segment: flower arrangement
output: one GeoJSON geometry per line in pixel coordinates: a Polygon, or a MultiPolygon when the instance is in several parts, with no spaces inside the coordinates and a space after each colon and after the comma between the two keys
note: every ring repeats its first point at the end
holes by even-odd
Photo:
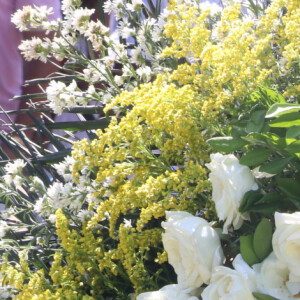
{"type": "MultiPolygon", "coordinates": [[[[115,14],[118,24],[114,34],[99,20],[91,20],[94,10],[80,7],[81,1],[62,1],[64,20],[47,22],[48,8],[26,8],[12,17],[19,30],[42,29],[53,32],[53,36],[42,40],[24,41],[20,47],[25,59],[66,60],[63,69],[66,73],[55,79],[50,78],[46,91],[47,101],[38,105],[52,109],[57,115],[67,110],[81,112],[101,110],[100,119],[92,123],[85,122],[90,139],[85,138],[73,143],[71,155],[67,156],[60,143],[65,137],[51,137],[60,155],[34,159],[24,158],[5,165],[0,188],[1,200],[7,206],[1,213],[1,252],[2,298],[33,299],[204,299],[296,299],[300,293],[299,254],[299,154],[299,62],[300,40],[296,32],[300,27],[300,8],[298,0],[273,0],[270,4],[224,3],[223,7],[192,1],[171,0],[161,13],[161,2],[145,4],[139,1],[106,1],[103,11],[115,14]],[[79,41],[86,45],[88,52],[83,52],[79,41]]],[[[72,128],[80,131],[80,126],[72,124],[72,128]]]]}

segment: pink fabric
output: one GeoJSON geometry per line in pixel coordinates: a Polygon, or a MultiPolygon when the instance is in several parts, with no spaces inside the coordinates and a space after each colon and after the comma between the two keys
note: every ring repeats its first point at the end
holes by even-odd
{"type": "MultiPolygon", "coordinates": [[[[53,7],[54,14],[51,15],[51,19],[56,19],[61,16],[60,9],[60,4],[59,0],[0,0],[0,106],[5,110],[17,110],[19,106],[19,102],[15,101],[9,101],[13,96],[20,95],[23,82],[23,71],[22,58],[19,52],[18,47],[22,39],[22,33],[17,30],[15,26],[11,21],[11,16],[16,10],[21,8],[26,5],[31,5],[35,4],[39,6],[45,5],[49,7],[53,7]]],[[[2,113],[0,115],[0,119],[7,120],[2,113]]],[[[1,125],[0,121],[0,128],[3,129],[1,125]]]]}

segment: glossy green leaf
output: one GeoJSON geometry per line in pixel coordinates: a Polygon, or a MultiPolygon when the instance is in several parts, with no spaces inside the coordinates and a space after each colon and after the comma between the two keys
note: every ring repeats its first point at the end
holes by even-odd
{"type": "Polygon", "coordinates": [[[263,218],[258,225],[254,233],[253,240],[253,248],[256,255],[261,261],[263,260],[271,253],[272,249],[272,226],[271,222],[267,219],[263,218]]]}
{"type": "Polygon", "coordinates": [[[256,166],[261,164],[267,160],[271,154],[272,152],[271,150],[263,148],[259,148],[248,152],[243,155],[240,160],[240,163],[247,166],[256,166]]]}
{"type": "Polygon", "coordinates": [[[239,207],[239,211],[243,213],[244,212],[249,211],[254,204],[261,199],[262,195],[257,191],[249,190],[251,191],[246,192],[243,198],[239,207]]]}
{"type": "Polygon", "coordinates": [[[243,258],[247,264],[251,266],[252,265],[260,262],[259,258],[257,256],[254,251],[253,246],[253,235],[249,235],[245,236],[241,236],[240,239],[240,251],[243,258]]]}
{"type": "Polygon", "coordinates": [[[263,294],[256,292],[254,292],[252,293],[254,297],[258,300],[280,300],[279,298],[275,298],[269,295],[263,294]]]}
{"type": "Polygon", "coordinates": [[[268,204],[276,202],[279,202],[281,200],[281,196],[277,193],[274,192],[270,193],[269,193],[260,198],[254,205],[268,204]]]}
{"type": "Polygon", "coordinates": [[[269,126],[272,127],[288,128],[294,126],[300,126],[300,114],[296,112],[290,112],[292,113],[285,114],[269,122],[269,126]]]}
{"type": "Polygon", "coordinates": [[[265,118],[270,118],[287,113],[292,112],[298,111],[300,109],[300,105],[287,103],[281,103],[279,104],[273,104],[267,112],[265,118]]]}
{"type": "Polygon", "coordinates": [[[282,158],[274,160],[260,167],[259,170],[261,172],[266,172],[272,174],[277,174],[283,170],[288,164],[292,158],[290,157],[286,157],[288,158],[282,158]]]}
{"type": "Polygon", "coordinates": [[[254,203],[253,204],[249,210],[253,212],[263,213],[267,214],[274,213],[280,206],[282,202],[282,195],[278,194],[280,193],[269,193],[260,198],[259,200],[254,203]]]}
{"type": "Polygon", "coordinates": [[[253,212],[265,214],[270,214],[275,212],[280,207],[280,203],[278,202],[273,202],[275,203],[261,204],[255,205],[252,207],[251,207],[250,211],[253,212]]]}
{"type": "Polygon", "coordinates": [[[229,153],[240,149],[247,144],[247,142],[243,140],[238,138],[226,137],[216,137],[208,140],[207,141],[209,145],[217,151],[226,152],[224,153],[229,153]]]}

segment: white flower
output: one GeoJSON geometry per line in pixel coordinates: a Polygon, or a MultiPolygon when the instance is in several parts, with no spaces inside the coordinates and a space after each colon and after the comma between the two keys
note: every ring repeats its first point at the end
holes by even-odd
{"type": "Polygon", "coordinates": [[[31,18],[32,12],[32,7],[30,6],[23,6],[23,7],[22,11],[21,9],[18,10],[13,14],[11,19],[12,23],[14,23],[19,30],[22,31],[26,30],[31,18]]]}
{"type": "Polygon", "coordinates": [[[34,209],[35,212],[42,214],[45,209],[46,209],[44,201],[44,198],[41,198],[35,202],[34,209]]]}
{"type": "Polygon", "coordinates": [[[73,80],[69,86],[67,86],[62,82],[51,81],[49,85],[46,90],[47,96],[47,100],[49,101],[48,105],[53,111],[55,113],[59,115],[62,114],[64,108],[69,107],[73,107],[77,105],[86,105],[88,100],[84,95],[84,93],[80,91],[77,87],[76,81],[73,80]]]}
{"type": "Polygon", "coordinates": [[[90,40],[95,51],[96,51],[100,50],[103,43],[103,35],[104,35],[109,32],[109,28],[103,25],[100,20],[96,20],[98,21],[96,22],[93,21],[89,22],[87,30],[84,33],[88,40],[90,40]]]}
{"type": "Polygon", "coordinates": [[[167,222],[162,222],[162,227],[166,230],[162,235],[162,241],[165,249],[168,254],[168,260],[176,272],[179,286],[183,289],[200,287],[204,283],[209,283],[213,268],[221,264],[223,255],[219,238],[215,230],[202,218],[193,216],[186,212],[166,211],[167,222]]]}
{"type": "Polygon", "coordinates": [[[116,178],[113,176],[108,176],[108,178],[107,176],[103,182],[103,187],[107,187],[106,188],[110,187],[116,182],[116,178]]]}
{"type": "Polygon", "coordinates": [[[49,107],[53,109],[54,113],[58,114],[59,115],[63,112],[64,106],[61,101],[60,97],[59,97],[61,93],[62,93],[66,86],[63,82],[57,81],[50,81],[49,86],[46,88],[47,98],[49,102],[49,107]]]}
{"type": "Polygon", "coordinates": [[[143,66],[145,67],[141,67],[136,70],[136,72],[140,77],[142,79],[147,82],[151,80],[151,76],[152,72],[151,68],[148,66],[143,66]]]}
{"type": "Polygon", "coordinates": [[[246,166],[241,165],[238,160],[234,155],[223,155],[219,153],[211,154],[211,163],[205,165],[212,171],[209,175],[209,179],[212,184],[212,199],[215,203],[218,216],[219,219],[225,221],[222,232],[227,233],[230,226],[232,223],[235,229],[239,229],[241,226],[244,220],[248,219],[248,213],[239,213],[239,207],[245,193],[251,190],[256,190],[258,188],[250,169],[246,166]]]}
{"type": "Polygon", "coordinates": [[[38,177],[36,176],[34,176],[31,181],[30,184],[30,190],[36,192],[43,192],[47,189],[46,188],[43,181],[38,177]]]}
{"type": "Polygon", "coordinates": [[[72,176],[73,165],[75,161],[71,156],[67,156],[64,160],[64,161],[57,164],[54,164],[53,166],[56,170],[59,175],[63,177],[65,181],[72,181],[73,177],[72,176]]]}
{"type": "Polygon", "coordinates": [[[139,0],[132,0],[132,3],[128,3],[126,4],[126,8],[130,11],[134,11],[139,9],[139,8],[143,3],[143,1],[139,0]]]}
{"type": "Polygon", "coordinates": [[[61,8],[64,14],[66,15],[70,13],[70,10],[74,10],[75,8],[80,6],[81,5],[81,1],[79,0],[62,0],[61,8]]]}
{"type": "Polygon", "coordinates": [[[212,275],[211,279],[211,283],[206,287],[201,295],[203,300],[215,300],[219,299],[226,300],[255,300],[251,292],[255,289],[255,273],[243,260],[240,254],[238,254],[233,263],[235,270],[230,268],[221,266],[216,268],[212,275]]]}
{"type": "Polygon", "coordinates": [[[3,179],[5,183],[9,186],[13,183],[13,176],[9,174],[6,174],[2,176],[3,179]]]}
{"type": "Polygon", "coordinates": [[[53,8],[47,8],[47,6],[36,6],[35,4],[33,9],[31,6],[23,6],[23,8],[16,11],[13,15],[11,19],[12,23],[14,23],[19,30],[22,31],[28,30],[30,28],[38,28],[42,27],[43,22],[47,22],[48,20],[48,16],[52,14],[53,12],[53,8]]]}
{"type": "Polygon", "coordinates": [[[109,0],[108,0],[104,2],[103,8],[105,13],[111,14],[111,13],[114,9],[115,8],[114,5],[113,1],[109,0]]]}
{"type": "Polygon", "coordinates": [[[19,46],[20,47],[18,47],[21,52],[21,53],[26,61],[30,61],[33,59],[37,60],[38,59],[45,63],[47,62],[47,58],[50,50],[50,47],[51,41],[43,42],[40,38],[34,37],[30,40],[23,40],[19,46]]]}
{"type": "Polygon", "coordinates": [[[102,58],[103,61],[106,66],[111,69],[112,67],[113,69],[114,63],[115,62],[113,58],[109,56],[106,56],[102,58]]]}
{"type": "Polygon", "coordinates": [[[122,86],[124,83],[124,81],[122,77],[123,76],[115,75],[114,79],[116,84],[119,86],[122,86]]]}
{"type": "Polygon", "coordinates": [[[143,57],[142,52],[140,47],[135,47],[137,48],[132,49],[130,53],[131,57],[130,58],[130,62],[134,64],[141,65],[145,63],[145,61],[143,57]]]}
{"type": "Polygon", "coordinates": [[[83,222],[87,221],[91,219],[93,213],[91,212],[93,211],[85,210],[80,210],[77,215],[77,217],[81,220],[79,221],[83,222]]]}
{"type": "Polygon", "coordinates": [[[56,220],[56,215],[55,214],[51,214],[50,216],[49,214],[48,220],[53,224],[55,224],[56,220]]]}
{"type": "Polygon", "coordinates": [[[130,76],[132,73],[131,69],[129,69],[131,68],[125,65],[122,67],[122,70],[123,76],[130,76]]]}
{"type": "Polygon", "coordinates": [[[289,284],[287,284],[294,296],[300,292],[300,211],[292,214],[282,213],[275,212],[275,221],[276,229],[273,235],[272,243],[274,252],[277,258],[288,266],[290,272],[289,279],[289,284]]]}
{"type": "Polygon", "coordinates": [[[209,10],[210,14],[211,15],[213,16],[222,12],[222,7],[218,4],[213,2],[212,4],[210,1],[204,1],[206,2],[201,2],[200,5],[200,9],[203,11],[209,10]]]}
{"type": "Polygon", "coordinates": [[[0,221],[0,239],[2,239],[5,235],[6,231],[10,228],[9,227],[5,221],[1,220],[0,221]]]}
{"type": "Polygon", "coordinates": [[[71,17],[70,18],[71,22],[71,26],[82,34],[84,34],[89,28],[89,21],[90,17],[95,11],[95,9],[81,8],[83,7],[76,9],[73,12],[71,17]]]}
{"type": "Polygon", "coordinates": [[[170,10],[164,9],[159,16],[156,23],[153,28],[152,33],[152,38],[154,42],[156,42],[160,41],[160,39],[164,37],[163,32],[164,28],[167,18],[170,14],[172,12],[168,11],[170,10]]]}
{"type": "Polygon", "coordinates": [[[157,291],[143,293],[138,295],[135,300],[186,300],[198,300],[198,298],[189,294],[190,289],[188,290],[180,290],[179,286],[175,284],[171,284],[171,285],[164,286],[164,287],[157,291]]]}
{"type": "Polygon", "coordinates": [[[256,271],[257,275],[258,291],[261,293],[269,295],[282,300],[290,300],[295,299],[290,291],[288,287],[289,271],[287,265],[281,261],[275,256],[273,251],[263,262],[259,264],[253,265],[253,269],[256,271]]]}
{"type": "Polygon", "coordinates": [[[22,175],[23,168],[26,166],[26,162],[24,160],[20,159],[17,159],[12,162],[7,163],[4,168],[6,174],[2,176],[3,179],[7,185],[11,185],[13,183],[16,185],[22,185],[25,179],[24,178],[22,175]]]}
{"type": "Polygon", "coordinates": [[[4,168],[6,173],[9,174],[15,175],[20,172],[22,172],[23,168],[26,166],[26,162],[24,160],[20,159],[17,159],[12,162],[7,163],[4,168]]]}
{"type": "Polygon", "coordinates": [[[127,228],[132,228],[132,221],[130,218],[129,220],[124,218],[123,223],[124,223],[124,227],[127,228]]]}

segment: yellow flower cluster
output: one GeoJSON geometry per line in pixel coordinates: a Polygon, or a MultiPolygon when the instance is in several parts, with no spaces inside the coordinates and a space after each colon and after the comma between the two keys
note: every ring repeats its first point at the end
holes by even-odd
{"type": "MultiPolygon", "coordinates": [[[[119,275],[123,268],[137,291],[151,288],[152,276],[159,276],[159,272],[154,274],[148,274],[145,259],[152,248],[161,246],[161,232],[160,223],[164,218],[166,210],[184,210],[192,212],[203,209],[206,203],[199,200],[199,194],[210,189],[203,164],[208,158],[208,147],[205,143],[199,112],[201,105],[192,86],[187,84],[181,87],[168,82],[168,75],[159,75],[153,83],[145,84],[131,92],[124,92],[106,107],[107,111],[116,107],[132,107],[120,120],[113,118],[108,128],[104,131],[97,131],[98,139],[89,143],[85,140],[75,144],[72,154],[75,161],[73,168],[73,177],[78,178],[82,169],[87,167],[95,172],[95,178],[94,183],[97,187],[93,196],[95,200],[89,207],[90,211],[96,209],[96,213],[88,223],[86,228],[92,232],[104,220],[108,220],[110,238],[116,241],[116,248],[107,250],[102,246],[101,251],[102,258],[98,260],[101,271],[108,271],[119,275]],[[126,227],[123,222],[125,218],[132,221],[132,227],[126,227]],[[116,268],[117,261],[121,262],[121,267],[116,268]]],[[[153,263],[157,256],[151,258],[153,263]]]]}
{"type": "MultiPolygon", "coordinates": [[[[173,39],[172,45],[163,50],[162,55],[166,57],[172,55],[177,58],[192,57],[194,62],[193,66],[187,63],[179,66],[177,70],[172,73],[170,79],[182,85],[189,84],[193,86],[195,92],[199,93],[199,99],[202,103],[201,116],[213,120],[222,108],[234,104],[237,100],[241,103],[245,97],[266,80],[272,83],[276,83],[282,73],[278,66],[279,57],[284,62],[283,68],[290,69],[295,63],[299,64],[299,51],[300,47],[299,38],[300,15],[299,0],[274,0],[262,16],[255,22],[250,19],[241,19],[241,8],[239,3],[228,7],[223,11],[220,21],[214,29],[210,31],[206,27],[208,11],[197,12],[195,6],[186,10],[176,5],[176,0],[171,0],[170,5],[172,12],[165,27],[167,36],[173,39]],[[191,15],[192,10],[194,15],[200,15],[191,21],[187,21],[191,15]],[[183,30],[184,26],[188,27],[183,30]]],[[[288,87],[284,87],[283,92],[288,87]]]]}

